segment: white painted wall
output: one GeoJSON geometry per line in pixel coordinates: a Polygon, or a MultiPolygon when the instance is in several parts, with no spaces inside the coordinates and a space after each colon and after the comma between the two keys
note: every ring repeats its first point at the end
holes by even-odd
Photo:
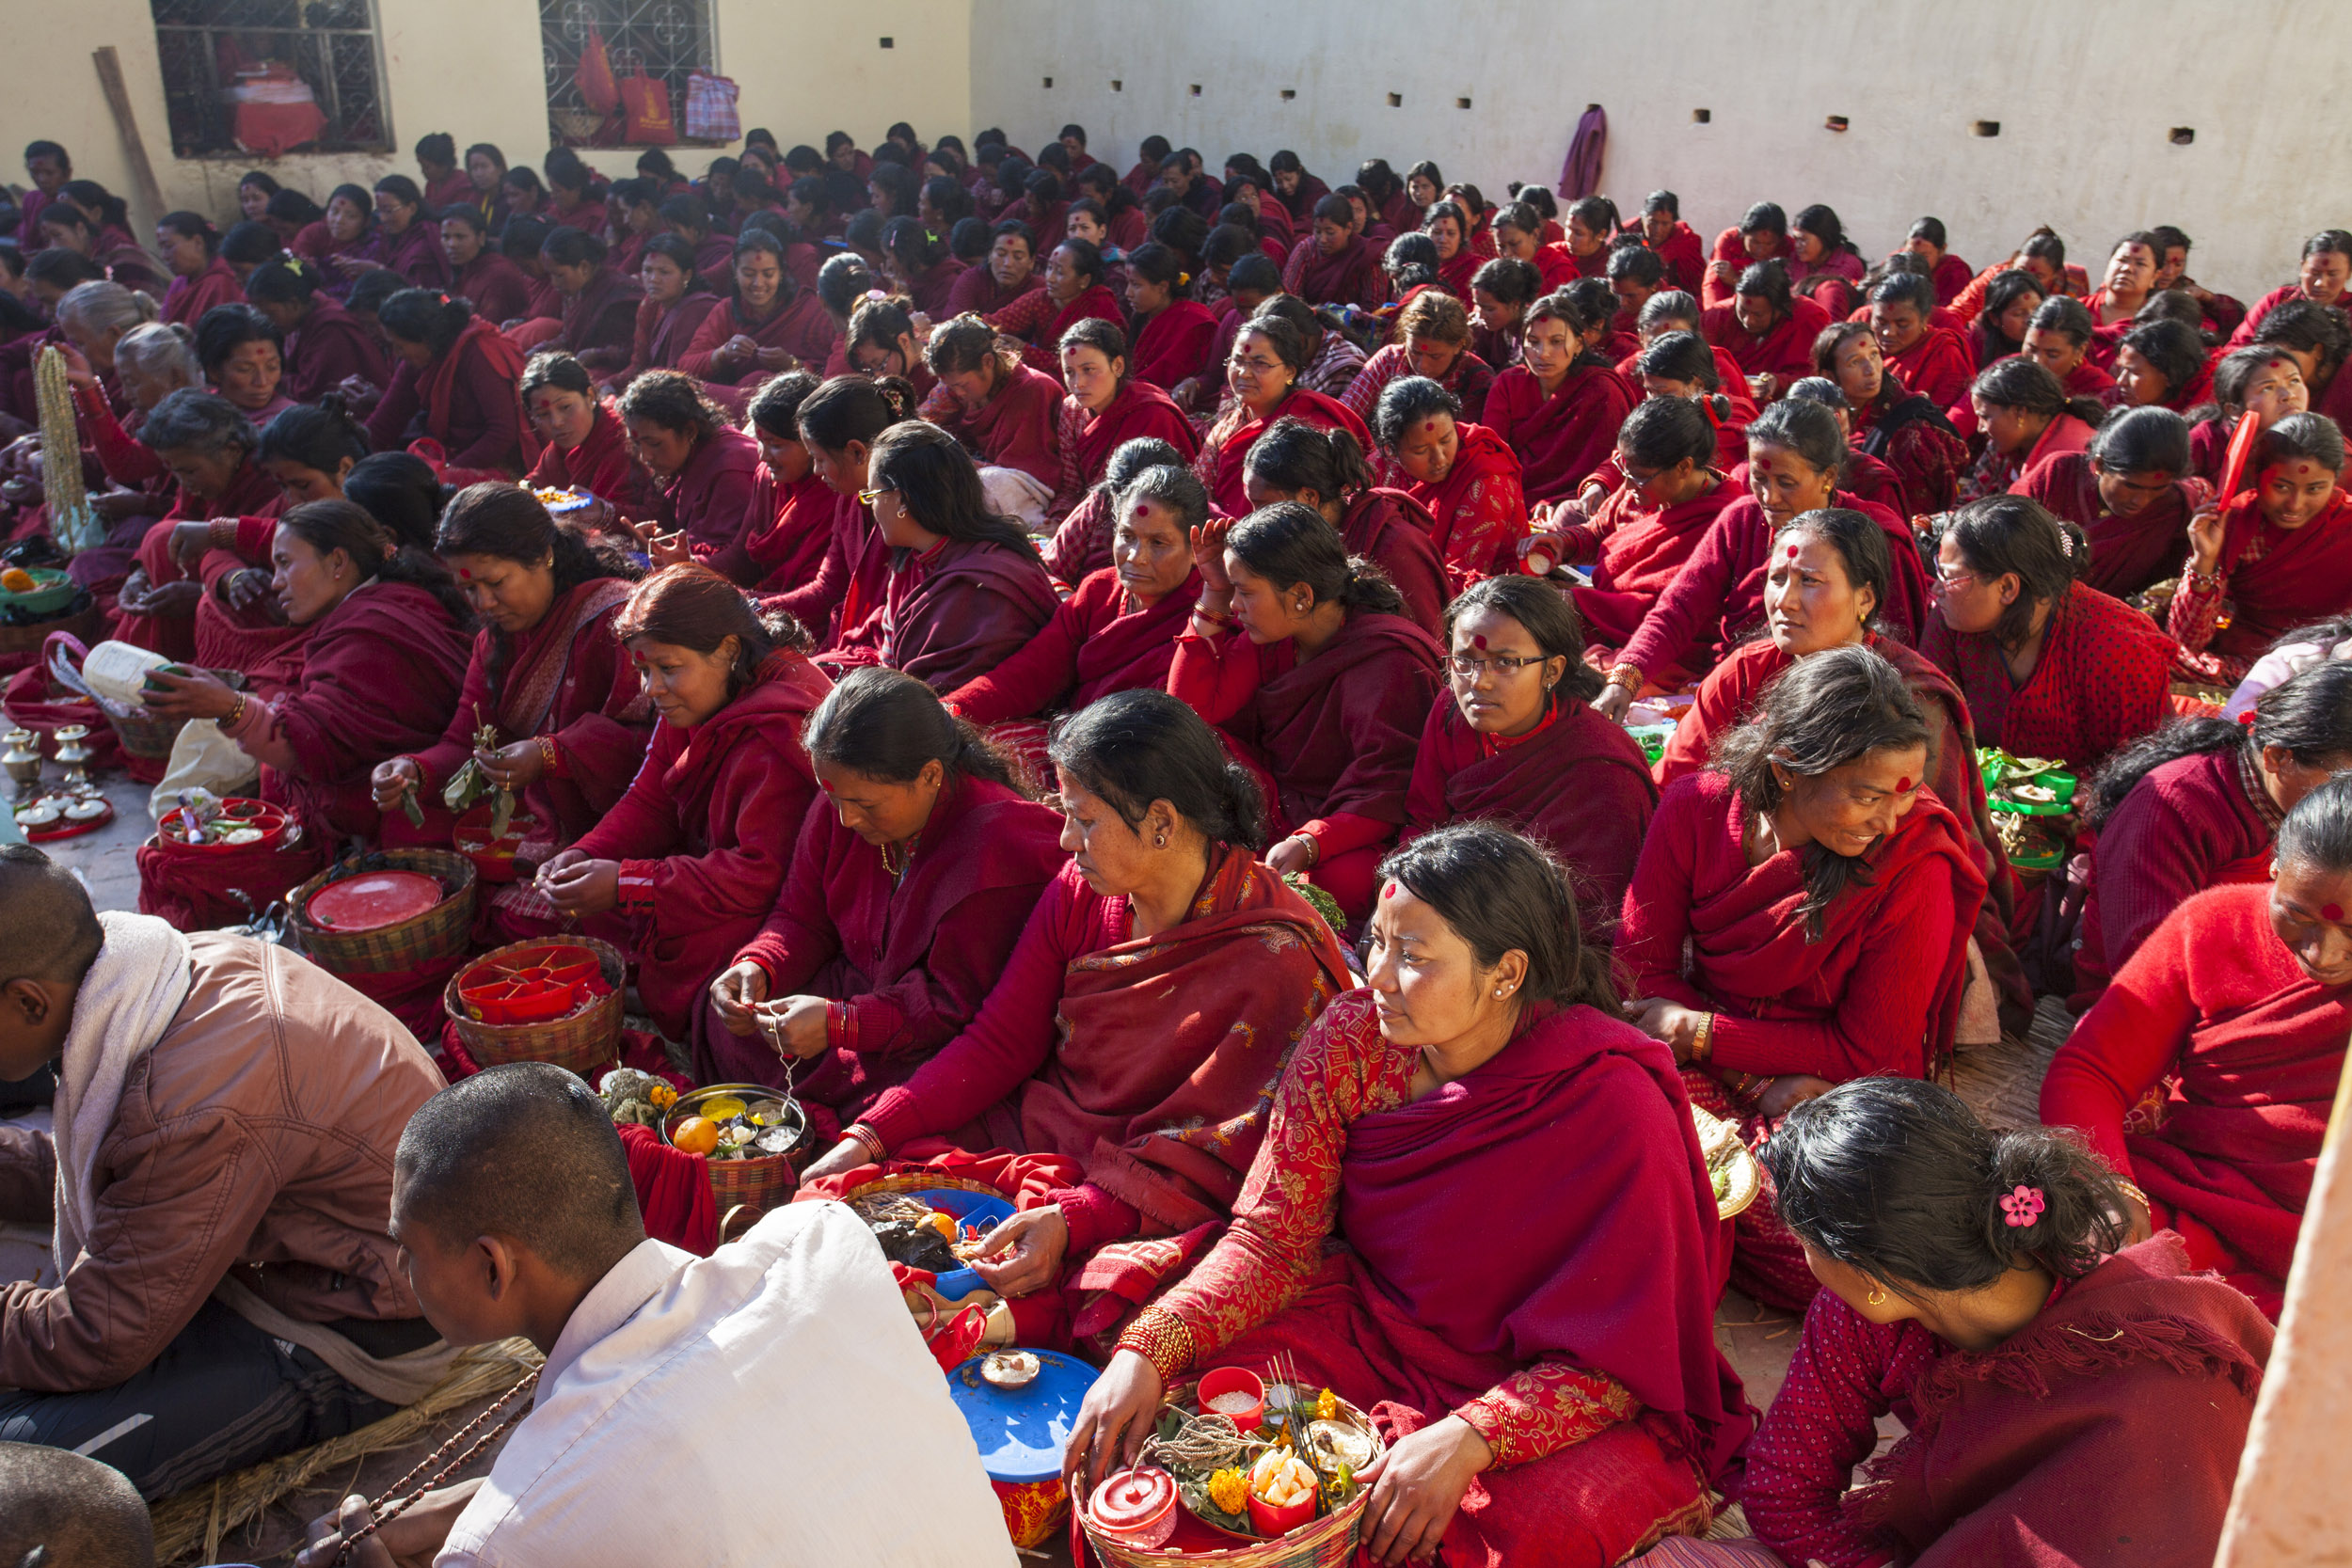
{"type": "MultiPolygon", "coordinates": [[[[37,137],[64,142],[80,175],[137,201],[135,182],[90,59],[91,49],[108,43],[118,50],[143,139],[167,204],[232,219],[237,181],[258,166],[322,199],[334,183],[416,171],[407,150],[430,131],[448,131],[462,148],[475,140],[495,143],[515,162],[537,162],[548,146],[537,4],[524,0],[377,0],[395,153],[389,157],[294,155],[271,164],[248,158],[182,160],[172,157],[149,0],[8,0],[9,35],[5,55],[12,84],[41,84],[45,90],[0,93],[0,175],[22,186],[21,148],[37,137]]],[[[946,130],[969,120],[969,0],[880,0],[853,8],[808,0],[716,0],[719,70],[739,82],[744,127],[771,128],[786,147],[844,128],[870,147],[895,119],[946,130]]],[[[582,152],[592,164],[616,176],[633,171],[634,149],[582,152]]],[[[695,172],[722,149],[676,149],[680,167],[695,172]]]]}
{"type": "Polygon", "coordinates": [[[2249,299],[2291,277],[2302,235],[2352,223],[2352,122],[2335,111],[2352,52],[2352,4],[2343,0],[1473,0],[1455,6],[1375,0],[973,0],[972,116],[1031,149],[1071,119],[1088,126],[1094,154],[1127,167],[1146,134],[1198,147],[1215,170],[1231,151],[1293,149],[1333,185],[1373,155],[1402,170],[1423,156],[1498,200],[1510,179],[1555,183],[1574,124],[1589,102],[1605,105],[1612,128],[1601,189],[1630,214],[1651,188],[1676,189],[1686,219],[1708,240],[1755,199],[1833,205],[1867,257],[1896,246],[1917,215],[1942,216],[1957,252],[1981,267],[2002,258],[2039,222],[2054,225],[2095,280],[2115,237],[2153,222],[2178,223],[2197,241],[2191,272],[2205,285],[2249,299]],[[1996,139],[1970,135],[1977,119],[2000,121],[1996,139]],[[2193,146],[2171,145],[2173,126],[2194,127],[2193,146]],[[1852,122],[1843,135],[1823,128],[1834,113],[1852,122]]]}

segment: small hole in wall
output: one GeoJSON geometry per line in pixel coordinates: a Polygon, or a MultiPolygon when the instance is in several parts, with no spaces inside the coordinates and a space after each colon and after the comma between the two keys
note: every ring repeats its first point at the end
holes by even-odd
{"type": "Polygon", "coordinates": [[[1390,107],[1402,107],[1402,94],[1392,92],[1387,95],[1387,101],[1390,107]]]}
{"type": "Polygon", "coordinates": [[[1202,95],[1202,88],[1200,84],[1190,84],[1189,88],[1190,96],[1198,98],[1202,95]]]}
{"type": "Polygon", "coordinates": [[[2185,146],[2193,144],[2196,134],[2192,127],[2175,127],[2170,130],[2169,139],[2173,145],[2185,146]]]}
{"type": "Polygon", "coordinates": [[[1280,99],[1285,102],[1295,101],[1296,94],[1295,89],[1280,89],[1279,95],[1280,99]]]}
{"type": "Polygon", "coordinates": [[[891,37],[882,37],[879,40],[879,47],[885,50],[895,49],[895,39],[891,37]]]}
{"type": "Polygon", "coordinates": [[[1711,110],[1707,108],[1696,108],[1692,111],[1692,119],[1693,123],[1705,124],[1711,122],[1711,110]]]}
{"type": "Polygon", "coordinates": [[[1111,89],[1115,92],[1119,92],[1123,90],[1123,81],[1120,79],[1113,79],[1110,84],[1111,89]]]}
{"type": "Polygon", "coordinates": [[[1973,122],[1973,134],[1979,137],[1994,137],[2000,135],[2000,121],[1982,119],[1973,122]]]}
{"type": "Polygon", "coordinates": [[[1461,97],[1456,100],[1458,109],[1467,110],[1472,108],[1472,99],[1469,97],[1461,97]]]}
{"type": "Polygon", "coordinates": [[[1842,115],[1830,115],[1825,120],[1826,129],[1836,133],[1843,133],[1850,128],[1850,118],[1842,115]]]}
{"type": "Polygon", "coordinates": [[[1054,85],[1054,78],[1049,75],[1041,78],[1042,88],[1047,89],[1051,89],[1054,85]]]}

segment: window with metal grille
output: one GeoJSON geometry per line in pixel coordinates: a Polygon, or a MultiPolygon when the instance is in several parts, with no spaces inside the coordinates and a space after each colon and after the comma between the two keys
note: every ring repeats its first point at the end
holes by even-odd
{"type": "Polygon", "coordinates": [[[689,76],[696,71],[715,71],[715,50],[710,0],[540,0],[546,87],[552,138],[560,145],[622,145],[625,120],[619,110],[602,116],[584,102],[577,83],[577,72],[594,30],[603,39],[616,84],[643,71],[667,86],[673,122],[683,127],[689,76]]]}
{"type": "Polygon", "coordinates": [[[384,103],[376,19],[371,0],[151,0],[166,94],[167,122],[174,152],[181,157],[274,155],[287,151],[388,151],[393,144],[384,103]]]}

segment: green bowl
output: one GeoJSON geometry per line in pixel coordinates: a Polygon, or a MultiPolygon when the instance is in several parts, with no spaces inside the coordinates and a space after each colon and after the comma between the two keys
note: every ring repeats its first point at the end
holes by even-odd
{"type": "Polygon", "coordinates": [[[0,590],[0,607],[13,608],[30,614],[39,615],[60,610],[69,604],[79,591],[79,587],[63,570],[35,567],[27,569],[38,586],[28,592],[15,593],[0,590]]]}

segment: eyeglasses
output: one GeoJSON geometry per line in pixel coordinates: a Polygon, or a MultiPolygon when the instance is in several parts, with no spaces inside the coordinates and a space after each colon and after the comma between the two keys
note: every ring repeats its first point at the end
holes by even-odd
{"type": "Polygon", "coordinates": [[[1531,665],[1541,665],[1549,656],[1490,656],[1484,657],[1454,653],[1447,657],[1448,667],[1454,676],[1476,679],[1491,669],[1506,676],[1531,665]]]}
{"type": "Polygon", "coordinates": [[[1980,579],[1978,574],[1972,571],[1947,572],[1939,568],[1934,577],[1934,587],[1945,591],[1955,592],[1963,591],[1977,584],[1980,579]]]}
{"type": "Polygon", "coordinates": [[[881,497],[897,493],[894,488],[884,487],[858,491],[858,498],[862,504],[869,508],[875,505],[881,497]]]}

